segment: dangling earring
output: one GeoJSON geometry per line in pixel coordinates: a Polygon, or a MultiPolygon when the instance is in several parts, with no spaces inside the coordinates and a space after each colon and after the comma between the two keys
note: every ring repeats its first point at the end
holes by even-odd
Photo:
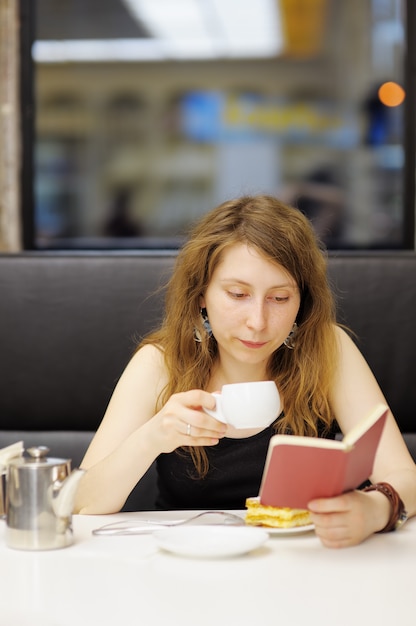
{"type": "Polygon", "coordinates": [[[289,334],[287,338],[283,342],[285,346],[289,349],[293,350],[295,347],[296,343],[294,340],[296,336],[298,330],[298,326],[296,322],[295,321],[289,334]]]}
{"type": "MultiPolygon", "coordinates": [[[[205,307],[200,309],[200,313],[202,320],[202,322],[208,338],[211,338],[213,335],[212,329],[209,321],[207,311],[205,307]]],[[[198,328],[196,326],[194,329],[194,338],[196,342],[201,343],[202,341],[202,337],[200,332],[198,328]]]]}
{"type": "Polygon", "coordinates": [[[207,311],[205,307],[200,309],[200,311],[203,322],[203,325],[208,336],[210,339],[213,335],[213,332],[209,321],[207,311]]]}

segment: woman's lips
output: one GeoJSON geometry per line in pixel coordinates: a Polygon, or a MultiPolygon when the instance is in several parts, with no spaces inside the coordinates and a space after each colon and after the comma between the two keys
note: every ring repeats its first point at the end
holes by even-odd
{"type": "Polygon", "coordinates": [[[241,343],[248,348],[253,349],[257,349],[261,348],[266,345],[267,342],[256,342],[241,340],[240,338],[241,343]]]}

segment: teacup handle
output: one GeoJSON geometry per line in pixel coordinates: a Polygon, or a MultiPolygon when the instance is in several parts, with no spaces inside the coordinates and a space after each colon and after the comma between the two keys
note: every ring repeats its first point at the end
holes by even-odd
{"type": "Polygon", "coordinates": [[[214,410],[204,407],[204,411],[219,421],[225,424],[227,423],[225,418],[222,413],[221,404],[221,394],[217,392],[215,392],[211,393],[211,395],[216,398],[216,407],[214,410]]]}

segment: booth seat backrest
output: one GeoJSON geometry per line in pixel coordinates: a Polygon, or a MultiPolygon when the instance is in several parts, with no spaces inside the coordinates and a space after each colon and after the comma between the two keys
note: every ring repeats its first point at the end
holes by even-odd
{"type": "Polygon", "coordinates": [[[336,297],[339,323],[345,323],[355,334],[355,341],[372,369],[400,426],[402,433],[416,433],[416,387],[413,363],[416,352],[416,255],[412,253],[370,253],[366,255],[332,255],[329,260],[329,277],[336,297]]]}
{"type": "MultiPolygon", "coordinates": [[[[79,464],[93,434],[100,422],[117,380],[131,356],[139,339],[158,325],[162,315],[164,285],[172,270],[176,252],[138,252],[28,253],[0,256],[0,447],[23,438],[25,446],[48,445],[53,456],[71,458],[74,466],[79,464]]],[[[372,368],[403,431],[416,440],[416,388],[413,364],[416,351],[416,255],[408,253],[356,255],[358,254],[331,254],[329,261],[329,277],[337,297],[339,321],[348,325],[357,335],[356,341],[372,368]]],[[[141,487],[126,509],[150,508],[152,484],[144,495],[146,481],[141,481],[141,487]]]]}
{"type": "MultiPolygon", "coordinates": [[[[22,439],[26,448],[45,444],[50,450],[50,456],[71,459],[73,468],[79,466],[91,439],[102,418],[116,382],[129,359],[139,339],[157,325],[161,317],[163,297],[160,288],[171,272],[174,254],[61,254],[28,254],[0,256],[0,448],[22,439]]],[[[155,475],[153,466],[126,503],[125,510],[154,509],[155,475]]]]}

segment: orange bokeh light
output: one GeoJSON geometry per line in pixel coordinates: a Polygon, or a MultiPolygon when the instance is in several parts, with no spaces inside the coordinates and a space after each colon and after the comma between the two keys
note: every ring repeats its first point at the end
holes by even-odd
{"type": "Polygon", "coordinates": [[[390,107],[394,107],[400,105],[404,101],[405,97],[405,92],[403,88],[398,84],[394,82],[390,81],[382,84],[378,91],[378,95],[381,102],[385,105],[390,107]]]}

